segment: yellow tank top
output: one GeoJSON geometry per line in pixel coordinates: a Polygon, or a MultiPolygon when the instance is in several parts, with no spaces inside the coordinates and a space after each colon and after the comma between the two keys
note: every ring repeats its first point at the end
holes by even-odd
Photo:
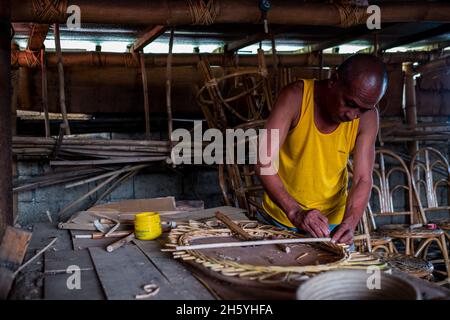
{"type": "MultiPolygon", "coordinates": [[[[348,172],[346,167],[349,155],[353,150],[358,130],[359,118],[349,122],[342,122],[332,133],[324,134],[317,129],[314,122],[314,80],[303,80],[304,84],[301,113],[297,126],[289,132],[284,143],[279,152],[279,167],[278,174],[288,192],[299,204],[303,210],[319,209],[328,219],[329,224],[339,224],[343,220],[347,195],[348,172]]],[[[294,227],[285,214],[270,198],[266,193],[264,193],[262,203],[264,210],[277,221],[288,227],[294,227]]]]}

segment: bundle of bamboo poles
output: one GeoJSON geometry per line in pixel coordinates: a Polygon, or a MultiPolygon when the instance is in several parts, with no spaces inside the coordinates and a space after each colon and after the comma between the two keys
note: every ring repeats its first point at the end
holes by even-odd
{"type": "Polygon", "coordinates": [[[65,138],[61,140],[52,138],[30,137],[16,137],[13,137],[13,153],[20,158],[35,157],[47,157],[57,159],[66,159],[62,161],[59,160],[51,161],[51,165],[98,165],[110,164],[147,162],[165,160],[170,151],[169,141],[139,140],[117,140],[99,139],[65,138]],[[90,159],[92,160],[81,160],[79,159],[90,159]],[[78,159],[72,161],[68,159],[78,159]]]}
{"type": "Polygon", "coordinates": [[[43,175],[26,179],[18,179],[14,182],[13,191],[17,193],[50,186],[62,184],[67,189],[95,182],[96,186],[87,193],[72,202],[60,211],[60,215],[81,204],[93,194],[98,192],[102,192],[97,198],[96,203],[103,199],[122,183],[153,163],[166,160],[170,154],[170,146],[168,141],[140,140],[94,139],[90,138],[70,137],[61,135],[57,138],[29,137],[13,137],[13,152],[19,160],[26,159],[42,159],[49,160],[53,170],[43,175]]]}

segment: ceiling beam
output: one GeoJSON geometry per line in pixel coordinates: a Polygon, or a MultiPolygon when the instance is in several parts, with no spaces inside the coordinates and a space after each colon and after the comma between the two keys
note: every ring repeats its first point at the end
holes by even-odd
{"type": "Polygon", "coordinates": [[[337,36],[332,39],[328,40],[309,46],[308,47],[306,52],[316,52],[341,45],[352,41],[365,36],[376,34],[380,34],[385,31],[392,29],[402,24],[398,23],[389,23],[384,25],[382,29],[378,29],[370,30],[365,26],[361,26],[353,27],[353,30],[349,30],[337,36]]]}
{"type": "Polygon", "coordinates": [[[156,25],[147,30],[143,35],[134,42],[131,48],[131,51],[136,52],[143,50],[143,48],[163,34],[167,29],[167,27],[162,25],[156,25]]]}
{"type": "Polygon", "coordinates": [[[254,35],[246,36],[245,38],[234,41],[231,42],[224,45],[224,52],[229,53],[231,53],[258,42],[269,39],[269,34],[264,33],[262,32],[263,33],[252,34],[254,35]]]}
{"type": "MultiPolygon", "coordinates": [[[[209,23],[208,17],[214,16],[213,23],[217,24],[238,23],[247,23],[256,24],[260,23],[261,12],[254,0],[241,0],[211,1],[208,14],[198,16],[196,11],[192,10],[191,1],[173,1],[167,0],[155,1],[141,0],[128,0],[125,5],[124,0],[97,0],[57,1],[66,4],[50,10],[42,6],[36,6],[36,0],[23,0],[19,1],[11,1],[11,22],[63,23],[66,19],[67,4],[76,3],[82,10],[82,23],[112,24],[157,25],[183,25],[209,23]]],[[[295,0],[278,1],[266,14],[269,24],[296,25],[313,25],[346,26],[348,21],[341,21],[341,15],[335,5],[330,3],[307,2],[295,0]]],[[[380,22],[410,22],[431,21],[450,22],[450,2],[417,1],[384,1],[379,4],[382,13],[380,22]]],[[[361,7],[354,10],[354,15],[362,17],[354,23],[365,25],[367,12],[365,7],[361,7]]]]}
{"type": "Polygon", "coordinates": [[[49,29],[49,25],[47,24],[33,24],[31,28],[31,29],[28,41],[27,49],[31,50],[32,51],[36,51],[40,50],[47,36],[49,29]]]}
{"type": "Polygon", "coordinates": [[[245,38],[230,42],[224,45],[224,53],[230,53],[235,52],[243,48],[262,41],[272,39],[272,36],[282,33],[288,32],[293,27],[283,26],[282,27],[274,28],[270,33],[266,33],[262,32],[247,36],[245,38]]]}
{"type": "Polygon", "coordinates": [[[378,50],[383,51],[396,47],[407,45],[413,43],[430,38],[444,34],[450,32],[450,24],[442,24],[444,25],[424,31],[410,35],[402,37],[388,43],[383,43],[378,50]]]}

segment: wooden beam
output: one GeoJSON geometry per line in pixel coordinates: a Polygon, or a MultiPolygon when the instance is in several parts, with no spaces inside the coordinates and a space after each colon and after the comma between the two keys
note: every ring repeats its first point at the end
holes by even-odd
{"type": "Polygon", "coordinates": [[[399,25],[399,24],[395,23],[384,24],[381,30],[373,29],[375,30],[368,30],[366,25],[361,26],[357,26],[353,27],[345,32],[344,32],[333,38],[307,47],[307,52],[318,52],[330,48],[338,46],[359,38],[365,36],[372,34],[376,34],[387,30],[399,25]]]}
{"type": "MultiPolygon", "coordinates": [[[[196,1],[174,1],[168,0],[152,1],[150,6],[148,0],[131,0],[124,4],[123,0],[78,0],[76,1],[67,1],[67,5],[75,3],[82,9],[82,23],[115,24],[155,25],[186,25],[211,23],[211,19],[205,21],[204,17],[212,17],[212,23],[221,24],[230,24],[243,23],[260,24],[261,11],[254,0],[239,0],[213,1],[208,15],[197,15],[197,8],[196,1]]],[[[268,22],[273,25],[277,24],[290,25],[314,25],[345,26],[347,21],[341,21],[341,14],[335,5],[329,3],[307,2],[301,2],[297,0],[276,1],[278,2],[269,11],[267,15],[268,22]]],[[[410,1],[390,1],[378,4],[382,13],[380,22],[412,22],[429,21],[450,22],[450,3],[446,2],[410,1]]],[[[63,23],[66,17],[67,6],[61,6],[55,14],[44,8],[37,7],[34,0],[12,1],[12,22],[63,23]]],[[[366,24],[366,7],[355,8],[354,16],[361,16],[354,24],[366,24]]]]}
{"type": "Polygon", "coordinates": [[[62,53],[61,49],[60,40],[59,24],[56,23],[54,26],[55,40],[56,54],[57,58],[57,62],[59,81],[59,94],[60,106],[61,112],[65,126],[65,131],[67,135],[70,135],[70,128],[67,115],[67,111],[65,99],[65,84],[62,53]]]}
{"type": "Polygon", "coordinates": [[[11,56],[11,32],[9,23],[10,19],[10,1],[1,1],[0,4],[0,31],[0,77],[3,81],[0,81],[0,170],[1,174],[0,183],[0,238],[8,225],[10,227],[13,223],[13,204],[12,181],[12,140],[11,117],[11,68],[10,64],[11,56]]]}
{"type": "Polygon", "coordinates": [[[32,51],[37,51],[41,49],[46,38],[49,30],[49,25],[47,24],[33,24],[31,28],[31,30],[28,42],[27,49],[31,50],[32,51]]]}
{"type": "Polygon", "coordinates": [[[450,32],[450,24],[444,24],[440,26],[429,30],[428,30],[399,38],[391,42],[382,44],[379,48],[381,52],[395,47],[402,46],[417,42],[426,39],[441,35],[450,32]]]}
{"type": "MultiPolygon", "coordinates": [[[[64,66],[111,66],[140,68],[139,59],[133,59],[131,53],[90,52],[64,52],[64,66]]],[[[433,55],[431,52],[427,51],[385,53],[382,58],[385,63],[420,62],[428,62],[433,55]]],[[[279,64],[284,67],[308,66],[319,63],[317,55],[310,53],[302,53],[300,54],[278,54],[279,64]]],[[[199,54],[173,54],[172,61],[172,66],[196,66],[200,60],[199,54]]],[[[144,54],[146,67],[166,67],[168,54],[144,54]]],[[[323,54],[324,66],[336,66],[343,62],[351,54],[323,54]]],[[[229,59],[228,55],[222,54],[203,54],[212,65],[219,65],[226,66],[229,59]]],[[[258,55],[250,54],[252,55],[238,55],[239,66],[258,66],[258,55]]],[[[22,66],[27,67],[28,52],[20,51],[18,55],[17,63],[15,59],[13,67],[22,66]]],[[[57,65],[57,57],[55,53],[47,52],[47,67],[53,67],[57,65]]],[[[272,60],[268,58],[267,63],[268,68],[272,66],[272,60]]],[[[40,67],[36,64],[35,68],[40,67]]]]}
{"type": "Polygon", "coordinates": [[[224,53],[230,53],[235,52],[243,48],[256,43],[260,42],[264,40],[270,40],[275,35],[286,32],[292,29],[292,26],[287,27],[285,26],[275,28],[268,33],[263,32],[250,35],[246,36],[245,38],[230,42],[224,45],[224,53]]]}
{"type": "Polygon", "coordinates": [[[151,27],[148,31],[134,42],[131,49],[133,52],[137,52],[142,51],[145,46],[152,42],[165,32],[167,29],[167,27],[162,25],[158,25],[151,27]]]}
{"type": "Polygon", "coordinates": [[[28,232],[19,229],[8,227],[1,243],[0,250],[0,300],[6,300],[15,277],[15,273],[21,265],[25,255],[32,234],[28,232]]]}
{"type": "Polygon", "coordinates": [[[247,36],[245,38],[228,43],[224,45],[224,51],[227,53],[231,53],[253,44],[261,41],[270,39],[268,34],[262,32],[260,33],[259,33],[247,36]]]}

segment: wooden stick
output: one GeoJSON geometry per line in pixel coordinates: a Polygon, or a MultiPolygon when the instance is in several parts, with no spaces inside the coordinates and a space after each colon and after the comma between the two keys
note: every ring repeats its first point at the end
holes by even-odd
{"type": "Polygon", "coordinates": [[[63,213],[64,213],[73,207],[78,204],[82,201],[87,198],[92,194],[96,192],[108,184],[120,175],[121,174],[117,174],[109,178],[87,193],[78,199],[72,202],[65,207],[59,212],[59,216],[61,217],[63,213]]]}
{"type": "Polygon", "coordinates": [[[95,203],[96,204],[97,204],[105,197],[109,194],[114,191],[117,186],[128,179],[136,175],[140,170],[141,169],[138,169],[127,173],[121,177],[116,181],[106,190],[100,195],[95,203]]]}
{"type": "Polygon", "coordinates": [[[63,142],[64,136],[64,132],[66,131],[66,127],[64,123],[60,123],[60,128],[57,140],[55,144],[54,150],[53,153],[53,158],[56,159],[58,155],[60,148],[63,142]]]}
{"type": "Polygon", "coordinates": [[[56,48],[57,64],[58,68],[59,84],[60,106],[63,119],[63,123],[66,125],[65,130],[66,134],[69,135],[71,134],[68,120],[67,113],[65,98],[65,85],[63,64],[61,48],[60,41],[60,37],[59,24],[55,22],[54,26],[55,48],[56,48]]]}
{"type": "Polygon", "coordinates": [[[272,240],[250,241],[238,242],[220,243],[200,244],[196,245],[176,246],[176,251],[187,250],[195,250],[217,248],[237,247],[252,246],[266,245],[275,244],[279,244],[302,243],[309,243],[326,242],[330,242],[332,238],[294,238],[292,239],[282,239],[272,240]]]}
{"type": "MultiPolygon", "coordinates": [[[[90,234],[86,234],[76,235],[73,237],[76,239],[98,239],[105,238],[105,233],[101,232],[94,232],[90,234]]],[[[109,238],[120,237],[125,237],[129,235],[134,231],[115,231],[108,235],[109,238]]]]}
{"type": "Polygon", "coordinates": [[[154,156],[152,157],[132,157],[116,158],[101,160],[90,160],[68,161],[50,161],[50,166],[67,166],[88,165],[114,164],[127,163],[134,163],[158,161],[166,160],[168,158],[164,156],[154,156]]]}
{"type": "Polygon", "coordinates": [[[134,233],[132,233],[127,236],[107,246],[106,250],[109,252],[111,252],[119,248],[125,244],[128,243],[134,239],[135,237],[134,233]]]}
{"type": "Polygon", "coordinates": [[[41,47],[41,70],[42,98],[42,102],[44,114],[45,128],[45,135],[46,137],[50,137],[50,127],[48,109],[48,97],[47,78],[47,74],[45,56],[45,47],[41,47]]]}
{"type": "Polygon", "coordinates": [[[118,173],[122,173],[130,171],[132,171],[148,166],[146,165],[138,165],[136,166],[126,166],[126,167],[119,170],[114,171],[99,175],[92,178],[87,179],[77,182],[65,185],[65,189],[66,189],[82,185],[88,183],[96,181],[114,175],[118,173]]]}
{"type": "Polygon", "coordinates": [[[172,102],[171,97],[172,75],[172,53],[174,37],[174,29],[172,26],[170,34],[169,47],[169,52],[167,60],[166,73],[166,101],[168,121],[168,140],[172,143],[171,137],[173,128],[172,127],[172,102]]]}
{"type": "Polygon", "coordinates": [[[237,234],[242,238],[245,240],[254,240],[254,238],[237,224],[233,222],[230,218],[218,210],[215,214],[215,217],[219,220],[223,222],[231,231],[237,234]]]}
{"type": "Polygon", "coordinates": [[[145,121],[146,135],[149,140],[150,138],[150,117],[149,104],[148,87],[147,76],[145,64],[145,60],[143,51],[139,53],[141,70],[142,81],[143,87],[144,101],[145,121]]]}
{"type": "Polygon", "coordinates": [[[42,249],[25,263],[18,268],[14,273],[14,277],[22,270],[39,256],[47,250],[56,242],[58,238],[54,238],[47,246],[42,249]]]}

